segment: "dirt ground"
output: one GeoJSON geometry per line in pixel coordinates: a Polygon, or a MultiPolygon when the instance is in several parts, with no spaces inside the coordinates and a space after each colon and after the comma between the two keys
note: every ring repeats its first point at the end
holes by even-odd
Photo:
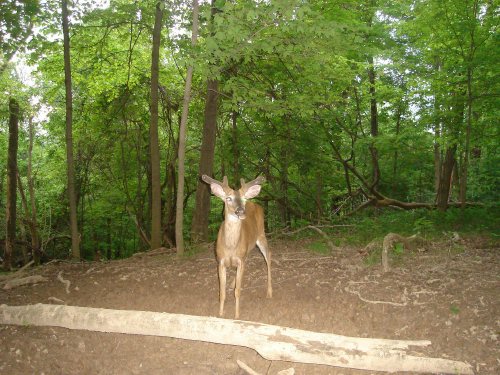
{"type": "MultiPolygon", "coordinates": [[[[393,339],[430,340],[432,345],[418,350],[422,356],[451,359],[472,364],[477,374],[500,374],[500,249],[488,241],[477,238],[457,242],[445,241],[430,245],[425,252],[412,252],[402,257],[388,273],[383,273],[380,265],[366,265],[360,248],[346,247],[334,255],[315,253],[308,248],[309,243],[318,239],[294,241],[270,240],[273,253],[273,299],[266,299],[266,269],[264,259],[256,249],[249,257],[244,277],[241,304],[241,319],[314,331],[351,336],[393,339]]],[[[374,372],[267,360],[249,348],[167,338],[70,330],[62,328],[0,325],[0,374],[244,374],[235,361],[240,359],[260,374],[273,374],[293,366],[296,374],[366,375],[374,372]]],[[[0,291],[0,304],[17,305],[40,303],[60,303],[79,306],[178,313],[214,317],[218,311],[218,286],[216,266],[212,247],[207,247],[193,256],[179,260],[173,252],[146,253],[123,260],[107,262],[53,262],[27,272],[49,278],[47,282],[0,291]],[[71,282],[68,294],[61,278],[71,282]]],[[[234,298],[230,292],[226,302],[225,317],[232,318],[234,314],[234,298]]]]}

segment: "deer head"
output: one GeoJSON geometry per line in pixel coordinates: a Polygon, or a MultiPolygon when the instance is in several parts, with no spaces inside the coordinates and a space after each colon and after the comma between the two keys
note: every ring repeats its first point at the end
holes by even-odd
{"type": "Polygon", "coordinates": [[[226,214],[230,219],[241,220],[246,219],[246,212],[245,208],[246,200],[253,198],[259,194],[261,189],[261,184],[265,182],[265,178],[261,176],[245,184],[244,178],[240,180],[241,186],[239,190],[234,190],[229,187],[227,176],[224,175],[223,182],[218,181],[204,174],[201,179],[210,185],[212,193],[224,201],[225,205],[226,214]]]}

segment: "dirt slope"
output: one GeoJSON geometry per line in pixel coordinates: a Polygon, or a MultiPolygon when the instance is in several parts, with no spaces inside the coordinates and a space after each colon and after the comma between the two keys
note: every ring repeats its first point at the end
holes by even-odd
{"type": "MultiPolygon", "coordinates": [[[[358,248],[343,248],[342,253],[334,256],[313,253],[307,249],[307,242],[271,241],[273,253],[273,299],[266,299],[266,264],[257,250],[249,256],[244,278],[241,305],[241,319],[316,331],[352,336],[394,339],[426,339],[432,341],[432,347],[422,349],[421,355],[471,362],[478,374],[500,374],[500,251],[475,238],[458,245],[446,243],[434,244],[427,252],[409,254],[385,275],[379,265],[369,267],[365,265],[358,248]]],[[[293,366],[297,374],[367,374],[371,372],[322,366],[267,361],[250,349],[166,338],[108,334],[46,327],[10,326],[2,325],[0,331],[0,374],[245,374],[235,363],[238,358],[260,373],[273,374],[293,366]]],[[[64,303],[70,305],[215,316],[218,309],[218,286],[216,268],[212,248],[207,249],[188,259],[178,260],[172,252],[145,254],[119,261],[86,263],[55,262],[38,268],[28,273],[47,276],[48,282],[7,290],[0,289],[0,304],[16,305],[38,303],[64,303]],[[69,294],[61,279],[70,281],[69,294]]],[[[234,300],[230,292],[226,304],[226,318],[234,315],[234,300]]]]}

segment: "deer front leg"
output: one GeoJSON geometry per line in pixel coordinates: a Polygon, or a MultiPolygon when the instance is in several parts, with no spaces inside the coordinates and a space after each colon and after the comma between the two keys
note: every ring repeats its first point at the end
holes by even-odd
{"type": "Polygon", "coordinates": [[[242,279],[244,271],[244,263],[241,259],[237,259],[237,266],[235,282],[235,298],[236,302],[235,311],[235,319],[239,319],[240,312],[239,305],[240,300],[241,290],[242,279]]]}
{"type": "Polygon", "coordinates": [[[266,260],[267,266],[267,298],[272,298],[272,289],[271,270],[271,254],[269,250],[268,255],[268,256],[266,260]]]}
{"type": "Polygon", "coordinates": [[[272,290],[271,267],[271,251],[268,246],[267,240],[264,236],[257,240],[257,245],[259,249],[263,255],[265,259],[267,267],[267,298],[272,298],[272,290]]]}
{"type": "Polygon", "coordinates": [[[219,303],[220,301],[219,310],[219,316],[223,316],[224,305],[226,294],[226,268],[224,264],[224,260],[222,258],[219,262],[218,266],[219,284],[219,303]]]}

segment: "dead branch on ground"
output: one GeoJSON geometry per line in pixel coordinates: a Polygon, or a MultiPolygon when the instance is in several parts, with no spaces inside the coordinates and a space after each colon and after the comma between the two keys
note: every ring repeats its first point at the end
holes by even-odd
{"type": "Polygon", "coordinates": [[[24,306],[14,306],[0,305],[0,324],[7,324],[63,327],[73,329],[141,335],[164,336],[183,339],[249,347],[255,350],[266,359],[271,360],[289,361],[377,371],[396,372],[409,372],[474,374],[470,364],[449,359],[422,357],[407,353],[406,350],[415,351],[415,347],[424,347],[432,344],[427,340],[393,340],[349,337],[332,334],[314,332],[253,322],[209,317],[141,311],[118,310],[60,305],[37,304],[24,306]]]}
{"type": "Polygon", "coordinates": [[[3,288],[5,290],[7,290],[24,285],[35,284],[48,281],[48,279],[42,276],[38,275],[33,275],[35,276],[31,276],[9,280],[6,282],[3,288]]]}
{"type": "Polygon", "coordinates": [[[320,234],[325,240],[333,253],[339,252],[340,248],[336,247],[325,232],[320,229],[319,227],[311,225],[308,225],[304,227],[291,232],[285,232],[282,234],[288,235],[292,235],[300,232],[304,230],[309,229],[313,230],[320,234]]]}

